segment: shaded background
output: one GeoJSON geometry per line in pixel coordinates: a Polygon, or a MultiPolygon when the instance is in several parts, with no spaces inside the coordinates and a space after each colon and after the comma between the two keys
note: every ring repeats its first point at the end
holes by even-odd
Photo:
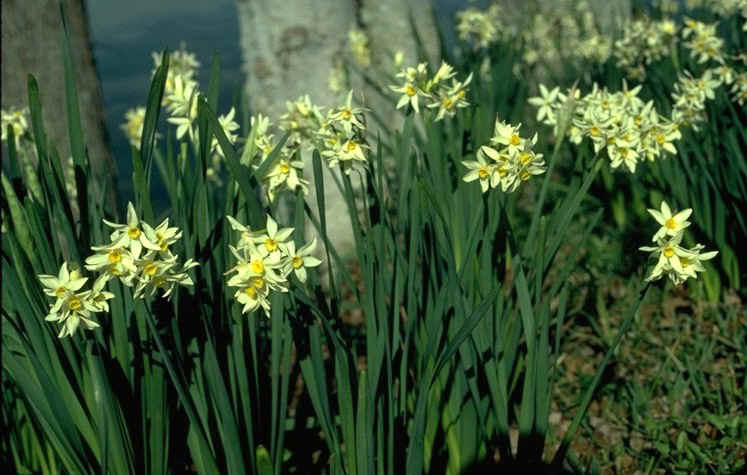
{"type": "MultiPolygon", "coordinates": [[[[233,94],[245,84],[242,70],[238,25],[235,0],[131,0],[127,1],[109,0],[94,0],[86,4],[95,62],[102,88],[106,126],[118,170],[118,185],[121,203],[132,198],[131,167],[129,142],[120,128],[127,110],[145,104],[149,88],[153,63],[151,53],[165,48],[178,49],[183,42],[187,49],[195,54],[200,62],[199,79],[201,85],[206,87],[210,64],[214,51],[221,54],[221,93],[218,113],[225,113],[232,106],[233,94]]],[[[447,44],[452,44],[455,37],[452,26],[455,12],[469,6],[484,6],[488,1],[434,0],[434,9],[440,28],[444,32],[447,44]]],[[[155,189],[154,198],[157,204],[162,194],[155,189]]]]}

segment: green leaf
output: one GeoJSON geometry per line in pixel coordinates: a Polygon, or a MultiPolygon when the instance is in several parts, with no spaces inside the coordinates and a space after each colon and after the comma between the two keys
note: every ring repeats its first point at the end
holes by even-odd
{"type": "Polygon", "coordinates": [[[34,142],[36,146],[38,158],[42,161],[47,155],[46,149],[47,145],[47,140],[44,127],[42,109],[39,90],[37,82],[34,76],[29,74],[27,78],[28,88],[28,99],[34,142]]]}
{"type": "Polygon", "coordinates": [[[256,450],[257,470],[259,475],[273,475],[272,464],[269,453],[263,445],[259,445],[256,450]]]}
{"type": "Polygon", "coordinates": [[[85,172],[88,170],[78,99],[76,85],[76,77],[73,63],[72,54],[69,37],[67,29],[67,22],[64,10],[64,5],[60,2],[60,11],[63,27],[61,40],[66,104],[70,145],[71,154],[75,165],[85,172]]]}
{"type": "MultiPolygon", "coordinates": [[[[2,185],[4,194],[7,201],[10,214],[11,221],[13,225],[13,229],[18,239],[19,244],[26,254],[29,260],[33,263],[37,261],[36,255],[24,209],[17,197],[11,184],[3,172],[2,175],[2,185]]],[[[33,268],[39,268],[38,261],[33,268]]]]}
{"type": "Polygon", "coordinates": [[[166,82],[168,76],[169,60],[169,55],[168,50],[164,50],[161,59],[161,63],[156,70],[152,80],[146,104],[146,109],[141,137],[140,147],[139,149],[145,175],[145,180],[146,188],[140,192],[150,195],[151,172],[154,146],[155,146],[156,131],[166,82]]]}

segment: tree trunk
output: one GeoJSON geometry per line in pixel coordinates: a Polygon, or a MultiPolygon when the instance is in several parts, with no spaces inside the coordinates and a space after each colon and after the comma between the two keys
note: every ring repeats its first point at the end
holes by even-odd
{"type": "MultiPolygon", "coordinates": [[[[438,60],[437,35],[429,0],[295,0],[237,0],[240,40],[247,79],[246,88],[252,114],[263,113],[275,121],[285,110],[285,103],[307,93],[315,104],[322,106],[332,106],[341,104],[341,93],[329,89],[329,74],[334,65],[341,60],[348,47],[348,32],[356,27],[365,32],[369,39],[372,66],[391,64],[393,52],[403,50],[406,64],[416,63],[416,42],[409,16],[409,8],[413,11],[414,23],[432,61],[438,60]]],[[[352,228],[344,199],[337,190],[326,166],[325,196],[329,235],[337,249],[347,255],[353,248],[352,228]]],[[[379,112],[388,106],[384,120],[395,118],[394,110],[379,94],[373,91],[358,77],[352,79],[357,94],[362,92],[367,106],[379,112]]],[[[309,203],[315,208],[314,186],[310,186],[309,203]]],[[[310,174],[309,157],[305,157],[308,179],[310,174]]]]}
{"type": "MultiPolygon", "coordinates": [[[[63,30],[58,0],[2,0],[2,105],[4,109],[12,107],[20,108],[27,105],[27,74],[33,74],[38,82],[44,115],[44,125],[50,143],[55,146],[64,163],[70,155],[66,109],[61,39],[63,30]]],[[[115,205],[115,168],[107,139],[99,80],[95,68],[86,15],[83,0],[63,0],[72,52],[84,138],[87,145],[94,182],[98,186],[107,186],[107,206],[115,205]]]]}

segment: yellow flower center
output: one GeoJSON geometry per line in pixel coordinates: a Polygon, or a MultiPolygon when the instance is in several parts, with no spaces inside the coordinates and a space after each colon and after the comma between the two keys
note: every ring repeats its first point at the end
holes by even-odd
{"type": "Polygon", "coordinates": [[[128,235],[130,239],[136,239],[139,237],[140,233],[140,232],[139,228],[135,227],[130,227],[128,230],[128,235]]]}
{"type": "Polygon", "coordinates": [[[350,110],[348,109],[344,109],[341,113],[342,118],[346,120],[349,120],[352,116],[352,114],[350,110]]]}
{"type": "Polygon", "coordinates": [[[264,272],[264,264],[262,260],[253,260],[250,265],[252,272],[256,274],[263,274],[264,272]]]}
{"type": "Polygon", "coordinates": [[[523,166],[525,166],[529,163],[531,162],[532,158],[531,154],[527,152],[525,152],[520,155],[520,161],[523,166]]]}
{"type": "Polygon", "coordinates": [[[351,141],[348,142],[347,146],[347,150],[350,152],[355,151],[357,147],[358,146],[356,142],[351,140],[351,141]]]}
{"type": "Polygon", "coordinates": [[[156,274],[158,269],[156,264],[152,262],[147,264],[144,267],[144,271],[147,275],[152,276],[156,274]]]}
{"type": "Polygon", "coordinates": [[[489,176],[489,172],[487,168],[488,167],[482,167],[478,170],[478,174],[479,178],[483,180],[488,178],[489,176]]]}
{"type": "Polygon", "coordinates": [[[620,148],[619,151],[620,155],[624,158],[627,157],[629,150],[626,148],[620,148]]]}
{"type": "Polygon", "coordinates": [[[263,148],[263,152],[266,154],[270,154],[272,151],[272,146],[268,145],[263,148]]]}
{"type": "Polygon", "coordinates": [[[464,98],[466,94],[464,89],[460,90],[459,90],[456,95],[457,95],[457,98],[462,99],[464,98]]]}
{"type": "Polygon", "coordinates": [[[303,266],[303,259],[302,257],[297,255],[293,258],[292,263],[293,267],[297,269],[303,266]]]}
{"type": "Polygon", "coordinates": [[[510,144],[515,146],[520,144],[520,138],[517,134],[513,134],[510,138],[510,144]]]}
{"type": "Polygon", "coordinates": [[[607,138],[607,143],[611,145],[614,145],[616,142],[616,137],[612,136],[612,137],[607,138]]]}
{"type": "Polygon", "coordinates": [[[595,137],[600,135],[601,133],[600,129],[598,127],[594,126],[595,127],[591,127],[589,130],[590,135],[595,137]]]}
{"type": "Polygon", "coordinates": [[[61,286],[57,288],[55,292],[56,297],[61,298],[66,294],[67,290],[64,286],[61,286]]]}
{"type": "Polygon", "coordinates": [[[252,287],[258,290],[260,290],[264,288],[265,284],[265,280],[261,277],[254,277],[250,279],[250,283],[252,287]]]}
{"type": "Polygon", "coordinates": [[[664,249],[663,252],[664,256],[668,258],[673,256],[674,254],[674,250],[672,246],[671,245],[667,245],[664,249]]]}
{"type": "Polygon", "coordinates": [[[121,252],[117,249],[114,250],[108,253],[108,260],[111,264],[115,264],[120,262],[121,260],[121,252]]]}
{"type": "Polygon", "coordinates": [[[531,176],[531,175],[527,170],[523,170],[520,174],[520,179],[523,181],[527,181],[531,176]]]}
{"type": "Polygon", "coordinates": [[[656,136],[656,140],[659,145],[663,145],[664,144],[666,140],[664,136],[665,135],[660,134],[656,136]]]}
{"type": "Polygon", "coordinates": [[[281,163],[279,166],[279,171],[283,174],[288,174],[290,171],[290,166],[286,163],[281,163]]]}
{"type": "Polygon", "coordinates": [[[77,310],[77,309],[81,308],[82,304],[81,300],[77,297],[73,297],[68,303],[68,308],[73,311],[77,310]]]}
{"type": "Polygon", "coordinates": [[[247,287],[244,289],[244,293],[253,299],[256,299],[257,295],[257,294],[256,290],[253,287],[249,286],[251,287],[247,287]]]}
{"type": "Polygon", "coordinates": [[[449,109],[452,107],[453,103],[453,102],[449,97],[445,97],[442,101],[442,104],[444,108],[449,109]]]}
{"type": "Polygon", "coordinates": [[[686,267],[690,265],[691,264],[691,260],[685,257],[681,257],[680,260],[682,267],[686,267]]]}
{"type": "Polygon", "coordinates": [[[499,176],[504,177],[509,173],[505,167],[500,167],[498,170],[499,176]]]}
{"type": "Polygon", "coordinates": [[[412,97],[413,96],[417,93],[416,89],[413,86],[409,85],[406,88],[406,93],[407,95],[412,97]]]}
{"type": "Polygon", "coordinates": [[[671,230],[673,230],[676,228],[677,224],[673,217],[671,217],[665,221],[665,226],[671,230]]]}
{"type": "Polygon", "coordinates": [[[271,238],[267,238],[269,239],[265,240],[264,244],[267,250],[271,252],[277,249],[278,245],[277,241],[271,238]]]}
{"type": "Polygon", "coordinates": [[[161,251],[165,251],[164,252],[168,249],[168,242],[164,240],[160,240],[158,244],[160,247],[161,251]]]}
{"type": "Polygon", "coordinates": [[[109,266],[109,271],[112,275],[116,276],[120,275],[120,273],[118,269],[116,264],[113,264],[109,266]]]}

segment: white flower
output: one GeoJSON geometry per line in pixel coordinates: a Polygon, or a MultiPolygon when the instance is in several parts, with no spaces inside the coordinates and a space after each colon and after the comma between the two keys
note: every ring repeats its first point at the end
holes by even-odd
{"type": "Polygon", "coordinates": [[[482,146],[477,152],[475,161],[463,161],[462,164],[470,170],[462,179],[466,182],[471,182],[478,179],[480,180],[481,189],[483,193],[487,191],[489,187],[496,187],[499,177],[496,164],[489,164],[485,159],[486,153],[495,151],[486,146],[482,146]]]}
{"type": "Polygon", "coordinates": [[[552,124],[555,120],[553,109],[555,105],[559,91],[558,86],[548,92],[547,88],[542,84],[539,85],[540,92],[540,96],[531,98],[527,101],[532,105],[538,107],[537,117],[537,121],[541,121],[546,118],[548,123],[552,124]]]}
{"type": "Polygon", "coordinates": [[[639,248],[641,251],[651,252],[653,256],[658,258],[654,268],[646,279],[648,281],[656,280],[662,277],[664,273],[671,274],[680,275],[684,274],[681,258],[690,257],[690,253],[679,245],[684,234],[680,233],[668,240],[660,239],[657,242],[657,246],[651,247],[644,246],[639,248]]]}
{"type": "Polygon", "coordinates": [[[139,258],[143,245],[148,245],[147,237],[142,233],[140,220],[132,203],[128,201],[127,212],[127,224],[119,224],[103,219],[103,222],[108,226],[115,230],[110,236],[111,243],[118,242],[120,246],[129,248],[135,258],[139,258]]]}
{"type": "Polygon", "coordinates": [[[88,278],[82,277],[78,269],[69,272],[67,262],[64,262],[60,268],[57,276],[43,274],[38,276],[39,279],[45,288],[44,293],[49,296],[60,298],[64,298],[69,293],[76,292],[87,282],[88,278]]]}
{"type": "Polygon", "coordinates": [[[647,210],[662,227],[653,236],[652,241],[656,241],[667,236],[675,236],[691,224],[687,219],[692,214],[692,209],[688,208],[677,213],[673,213],[666,202],[662,200],[660,212],[651,208],[647,210]]]}
{"type": "Polygon", "coordinates": [[[288,273],[293,272],[302,283],[305,283],[307,278],[306,268],[317,267],[323,262],[312,255],[316,247],[316,237],[313,240],[296,251],[295,244],[292,240],[285,244],[285,253],[288,257],[285,272],[288,273]]]}

